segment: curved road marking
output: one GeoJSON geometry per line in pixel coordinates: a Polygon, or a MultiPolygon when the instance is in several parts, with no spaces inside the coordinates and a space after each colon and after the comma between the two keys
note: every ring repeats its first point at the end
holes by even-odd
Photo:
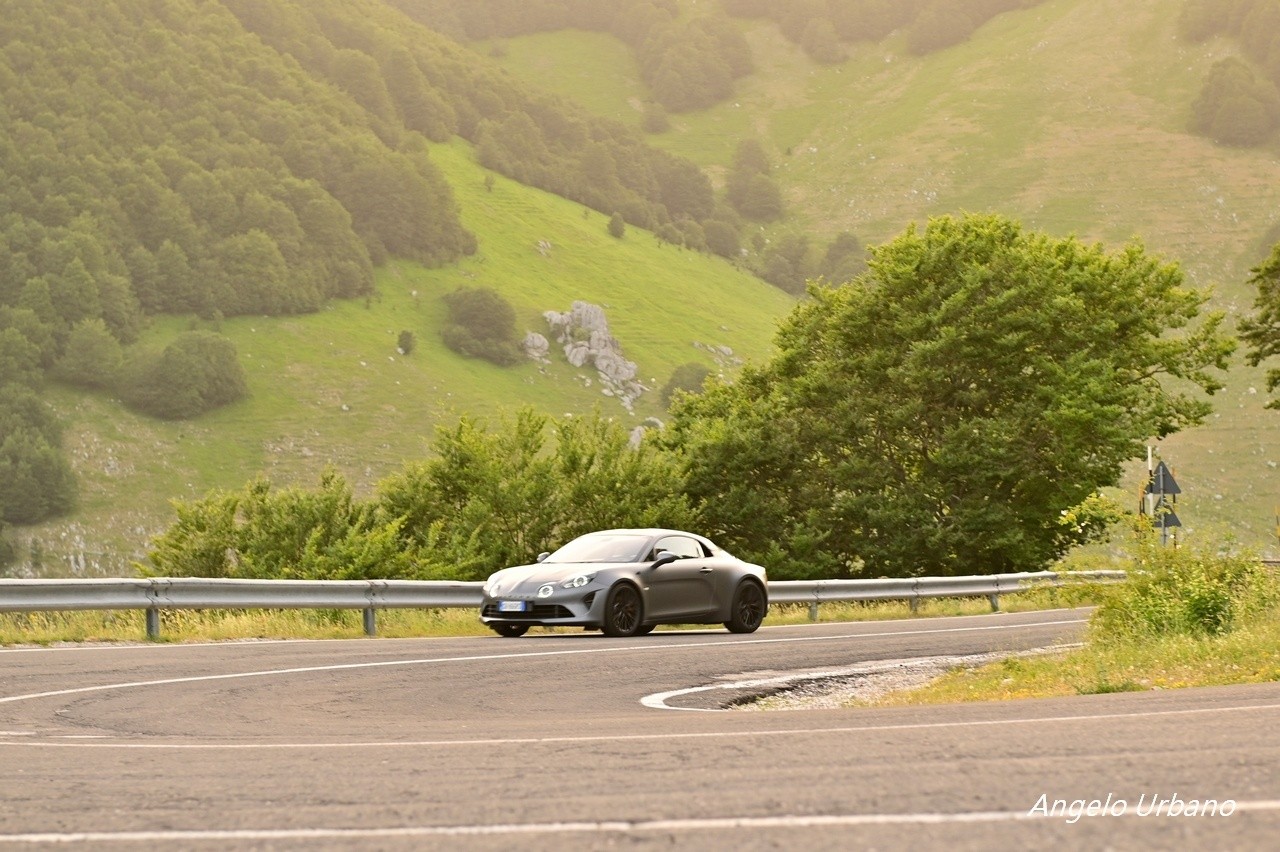
{"type": "MultiPolygon", "coordinates": [[[[242,841],[412,838],[421,837],[626,833],[747,829],[777,829],[908,825],[936,825],[1065,820],[1061,815],[1046,815],[1019,810],[954,813],[792,815],[765,817],[736,817],[508,824],[437,826],[409,826],[396,828],[195,830],[45,833],[0,835],[0,843],[242,841]]],[[[1280,811],[1280,800],[1236,802],[1232,814],[1280,811]]],[[[1151,818],[1138,813],[1136,809],[1111,818],[1151,818]]],[[[1200,818],[1224,819],[1230,816],[1200,818]]]]}
{"type": "Polygon", "coordinates": [[[772,639],[753,639],[729,641],[615,646],[595,648],[505,653],[323,665],[117,683],[0,697],[0,704],[105,691],[114,691],[144,687],[321,672],[474,661],[595,654],[628,653],[651,650],[672,650],[715,647],[806,642],[861,641],[883,637],[1008,630],[1082,623],[1085,619],[1060,620],[996,625],[882,632],[850,635],[793,637],[772,639]]]}
{"type": "Polygon", "coordinates": [[[99,748],[150,750],[245,750],[270,749],[353,749],[417,747],[424,748],[471,746],[487,747],[516,745],[607,743],[679,739],[700,740],[888,732],[1030,724],[1034,725],[1127,719],[1203,715],[1219,713],[1280,710],[1280,702],[1213,707],[1102,713],[1038,717],[1024,717],[962,721],[725,731],[575,736],[403,741],[279,743],[184,743],[58,742],[43,740],[0,741],[0,747],[99,748]]]}

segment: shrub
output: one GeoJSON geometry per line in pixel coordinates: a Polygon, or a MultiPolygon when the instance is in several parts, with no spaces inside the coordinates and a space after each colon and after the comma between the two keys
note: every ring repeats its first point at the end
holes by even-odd
{"type": "Polygon", "coordinates": [[[1096,612],[1089,627],[1094,638],[1102,642],[1140,641],[1169,635],[1212,636],[1228,633],[1272,609],[1280,600],[1280,583],[1253,555],[1216,553],[1189,548],[1162,547],[1149,533],[1140,540],[1138,555],[1125,583],[1115,588],[1096,612]]]}
{"type": "Polygon", "coordinates": [[[1250,67],[1237,58],[1231,57],[1214,64],[1207,76],[1201,90],[1192,106],[1192,130],[1227,145],[1246,146],[1258,145],[1267,140],[1280,124],[1280,95],[1270,81],[1258,78],[1250,67]]]}
{"type": "Polygon", "coordinates": [[[520,361],[520,351],[516,338],[514,308],[497,292],[488,288],[464,288],[444,296],[448,315],[447,323],[441,334],[443,342],[452,350],[465,356],[483,358],[501,366],[512,366],[520,361]]]}
{"type": "Polygon", "coordinates": [[[673,458],[646,441],[633,448],[628,429],[599,415],[568,418],[557,422],[526,407],[491,429],[485,423],[466,417],[454,428],[440,431],[433,443],[433,458],[411,464],[379,485],[379,509],[383,516],[401,521],[401,551],[410,554],[428,577],[477,580],[502,567],[531,562],[538,552],[553,549],[576,536],[593,530],[624,527],[698,528],[697,513],[683,491],[683,479],[673,458]]]}
{"type": "Polygon", "coordinates": [[[323,471],[318,489],[276,488],[266,479],[255,480],[236,493],[213,492],[193,503],[175,503],[179,519],[169,530],[153,539],[149,560],[159,575],[283,579],[354,579],[413,576],[414,567],[399,545],[400,521],[381,516],[374,505],[356,500],[344,478],[331,469],[323,471]]]}
{"type": "Polygon", "coordinates": [[[677,392],[697,393],[701,391],[705,380],[710,374],[710,369],[703,364],[695,362],[687,362],[677,367],[670,378],[661,390],[660,396],[664,406],[669,408],[677,392]]]}
{"type": "Polygon", "coordinates": [[[125,366],[121,394],[126,404],[137,411],[163,419],[187,419],[238,400],[247,394],[247,383],[234,346],[230,340],[213,332],[191,331],[180,335],[159,353],[147,352],[135,355],[125,366]]]}

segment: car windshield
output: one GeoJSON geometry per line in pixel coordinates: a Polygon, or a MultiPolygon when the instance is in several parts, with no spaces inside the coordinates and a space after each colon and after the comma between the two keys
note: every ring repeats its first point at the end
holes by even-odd
{"type": "Polygon", "coordinates": [[[570,542],[553,553],[544,561],[556,563],[629,563],[642,561],[650,539],[646,536],[617,534],[619,535],[590,535],[581,537],[570,542]]]}

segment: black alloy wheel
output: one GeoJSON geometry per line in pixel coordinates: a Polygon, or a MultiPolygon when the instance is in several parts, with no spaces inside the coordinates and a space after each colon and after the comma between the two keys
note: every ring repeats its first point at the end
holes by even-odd
{"type": "Polygon", "coordinates": [[[723,624],[731,633],[751,633],[758,629],[765,615],[767,608],[766,600],[763,591],[757,583],[747,580],[740,583],[735,591],[730,611],[731,619],[723,624]]]}
{"type": "Polygon", "coordinates": [[[627,637],[637,635],[641,628],[642,614],[642,602],[638,591],[628,583],[619,583],[610,590],[605,607],[602,629],[605,635],[615,637],[627,637]]]}

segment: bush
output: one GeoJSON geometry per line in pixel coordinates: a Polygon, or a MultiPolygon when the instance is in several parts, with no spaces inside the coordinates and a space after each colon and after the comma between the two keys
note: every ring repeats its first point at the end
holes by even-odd
{"type": "Polygon", "coordinates": [[[187,419],[238,400],[247,394],[247,383],[234,346],[230,340],[215,333],[206,331],[190,331],[179,336],[159,353],[149,352],[136,355],[126,364],[120,393],[127,405],[137,411],[163,419],[187,419]]]}
{"type": "Polygon", "coordinates": [[[1269,80],[1258,78],[1250,67],[1238,58],[1230,57],[1215,64],[1209,72],[1199,94],[1192,105],[1192,130],[1227,145],[1250,146],[1264,143],[1280,125],[1280,94],[1269,80]]]}
{"type": "Polygon", "coordinates": [[[1094,615],[1090,627],[1094,639],[1106,643],[1142,641],[1170,635],[1211,636],[1225,634],[1252,621],[1280,603],[1280,583],[1253,555],[1215,553],[1187,548],[1162,547],[1150,533],[1140,541],[1139,552],[1126,583],[1114,589],[1094,615]]]}
{"type": "Polygon", "coordinates": [[[501,567],[531,562],[539,552],[556,548],[575,536],[594,530],[627,527],[698,528],[698,515],[683,491],[683,479],[673,458],[647,442],[633,448],[628,428],[598,415],[555,420],[526,408],[494,427],[466,417],[455,428],[441,431],[433,443],[432,459],[411,464],[379,485],[379,512],[401,522],[401,551],[409,554],[428,577],[478,581],[501,567]]]}
{"type": "Polygon", "coordinates": [[[711,372],[709,368],[703,364],[695,362],[687,362],[677,367],[670,378],[661,390],[660,395],[663,405],[669,408],[677,392],[697,393],[701,392],[704,382],[711,372]]]}
{"type": "Polygon", "coordinates": [[[318,489],[276,488],[265,479],[254,480],[237,493],[213,492],[196,502],[175,504],[179,518],[171,528],[153,540],[149,557],[154,570],[162,576],[224,577],[271,579],[358,579],[413,576],[413,567],[399,540],[400,521],[381,516],[373,505],[356,500],[344,478],[329,468],[322,473],[318,489]]]}
{"type": "Polygon", "coordinates": [[[488,288],[459,289],[444,297],[449,319],[441,334],[443,342],[452,350],[465,356],[483,358],[501,366],[510,366],[519,362],[521,355],[515,332],[515,310],[498,292],[488,288]]]}

